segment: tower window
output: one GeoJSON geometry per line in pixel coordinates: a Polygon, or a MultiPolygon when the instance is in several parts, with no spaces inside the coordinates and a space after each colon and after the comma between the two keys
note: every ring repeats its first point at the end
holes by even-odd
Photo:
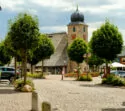
{"type": "Polygon", "coordinates": [[[83,30],[83,32],[86,32],[86,29],[84,25],[83,30]]]}
{"type": "Polygon", "coordinates": [[[77,31],[76,30],[75,26],[74,28],[73,26],[73,32],[77,31]]]}

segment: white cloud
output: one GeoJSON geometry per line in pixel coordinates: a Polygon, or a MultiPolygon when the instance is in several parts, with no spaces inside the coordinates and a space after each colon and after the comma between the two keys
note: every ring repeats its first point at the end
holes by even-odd
{"type": "Polygon", "coordinates": [[[97,21],[99,22],[89,23],[88,24],[88,41],[91,39],[93,31],[94,31],[102,25],[104,23],[101,21],[97,21]]]}
{"type": "Polygon", "coordinates": [[[72,6],[72,3],[64,1],[65,0],[45,0],[47,1],[41,0],[31,0],[31,2],[36,4],[39,5],[47,7],[50,7],[50,11],[52,7],[53,8],[58,8],[63,9],[64,7],[64,10],[68,7],[72,6]]]}
{"type": "MultiPolygon", "coordinates": [[[[88,17],[95,14],[100,16],[104,15],[105,17],[109,16],[110,20],[114,21],[115,22],[119,21],[119,20],[120,16],[122,18],[124,18],[125,0],[107,0],[105,4],[100,4],[99,0],[93,0],[94,6],[93,4],[89,5],[89,2],[90,4],[91,0],[86,1],[88,0],[80,0],[75,1],[71,0],[0,0],[0,2],[2,6],[2,8],[4,8],[8,10],[8,12],[11,11],[18,12],[23,11],[27,11],[31,13],[39,16],[40,15],[43,8],[45,9],[43,10],[50,10],[50,12],[46,13],[47,12],[41,13],[47,15],[49,15],[46,17],[50,18],[54,22],[50,24],[54,26],[50,26],[48,26],[50,22],[47,21],[46,18],[42,19],[39,18],[40,22],[45,22],[47,26],[45,26],[40,28],[43,33],[46,32],[54,32],[67,31],[67,27],[65,23],[64,25],[65,26],[61,26],[60,24],[62,24],[65,22],[62,20],[61,22],[64,22],[58,24],[59,26],[55,26],[54,25],[59,15],[56,13],[57,15],[53,15],[53,13],[52,11],[56,11],[60,13],[63,11],[72,11],[76,10],[76,4],[80,5],[79,6],[79,10],[84,13],[85,12],[89,12],[88,17]],[[88,5],[84,5],[84,2],[86,2],[86,3],[88,5]],[[107,1],[111,2],[109,4],[107,1]],[[94,2],[96,1],[97,3],[94,2]]],[[[100,26],[104,21],[104,17],[101,17],[95,16],[90,20],[94,22],[89,23],[87,23],[89,26],[89,40],[91,36],[93,31],[100,27],[100,26]]],[[[118,27],[121,32],[125,41],[125,29],[122,29],[122,27],[118,27]]],[[[65,17],[68,15],[65,16],[64,13],[62,17],[65,17]]],[[[88,18],[88,22],[89,22],[90,18],[88,18]]],[[[67,21],[69,21],[68,19],[67,21]]],[[[120,23],[117,25],[119,25],[120,23]]]]}
{"type": "Polygon", "coordinates": [[[49,33],[62,32],[67,32],[67,26],[65,25],[63,26],[48,26],[40,27],[41,32],[45,33],[49,33]]]}
{"type": "Polygon", "coordinates": [[[25,4],[24,0],[4,0],[2,1],[1,2],[2,8],[6,8],[13,11],[17,10],[21,10],[23,8],[18,7],[18,5],[22,5],[25,4]]]}

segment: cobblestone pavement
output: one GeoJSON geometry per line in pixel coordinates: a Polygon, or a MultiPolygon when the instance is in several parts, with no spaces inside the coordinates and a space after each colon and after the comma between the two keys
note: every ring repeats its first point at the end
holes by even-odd
{"type": "Polygon", "coordinates": [[[83,82],[73,81],[73,79],[64,78],[64,81],[61,81],[61,76],[48,76],[47,79],[43,80],[38,80],[40,79],[34,80],[35,86],[40,96],[43,101],[49,101],[52,105],[53,111],[125,111],[125,88],[123,87],[116,87],[102,86],[98,84],[101,82],[101,78],[95,78],[93,82],[83,82]]]}
{"type": "Polygon", "coordinates": [[[17,92],[13,90],[13,86],[8,84],[8,82],[6,81],[4,82],[0,82],[0,111],[30,111],[31,109],[31,93],[23,93],[17,92]]]}

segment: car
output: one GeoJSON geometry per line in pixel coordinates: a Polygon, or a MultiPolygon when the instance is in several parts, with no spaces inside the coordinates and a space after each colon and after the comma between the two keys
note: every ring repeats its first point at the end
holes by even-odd
{"type": "Polygon", "coordinates": [[[21,73],[17,70],[15,75],[15,68],[11,67],[0,66],[0,79],[6,79],[10,81],[11,83],[14,79],[15,77],[16,79],[19,78],[20,74],[21,73]]]}
{"type": "Polygon", "coordinates": [[[112,70],[111,69],[110,74],[114,74],[120,76],[120,77],[124,77],[125,79],[125,71],[123,70],[112,70]]]}

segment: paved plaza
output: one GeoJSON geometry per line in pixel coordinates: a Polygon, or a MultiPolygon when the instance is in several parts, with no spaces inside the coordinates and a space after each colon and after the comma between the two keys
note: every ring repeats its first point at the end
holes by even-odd
{"type": "MultiPolygon", "coordinates": [[[[34,81],[36,89],[39,94],[41,101],[47,101],[51,103],[53,111],[125,111],[125,88],[123,87],[116,87],[104,86],[100,85],[101,81],[101,79],[100,77],[96,78],[91,82],[82,82],[74,81],[74,78],[64,78],[64,81],[61,80],[61,76],[55,75],[50,75],[45,79],[35,79],[34,81]]],[[[12,86],[7,83],[0,83],[0,111],[30,111],[31,109],[31,93],[24,93],[16,92],[14,91],[12,86]]]]}
{"type": "Polygon", "coordinates": [[[94,78],[94,81],[92,82],[82,82],[74,81],[70,79],[64,78],[64,81],[61,81],[61,76],[49,76],[48,75],[47,80],[34,80],[36,88],[39,93],[42,100],[45,101],[49,101],[52,105],[53,111],[125,111],[125,88],[123,87],[115,87],[103,86],[99,85],[101,82],[101,78],[94,78]]]}
{"type": "Polygon", "coordinates": [[[8,84],[8,81],[3,81],[1,82],[0,83],[0,111],[30,111],[31,109],[31,94],[33,93],[23,93],[15,91],[14,90],[13,86],[8,84]]]}

